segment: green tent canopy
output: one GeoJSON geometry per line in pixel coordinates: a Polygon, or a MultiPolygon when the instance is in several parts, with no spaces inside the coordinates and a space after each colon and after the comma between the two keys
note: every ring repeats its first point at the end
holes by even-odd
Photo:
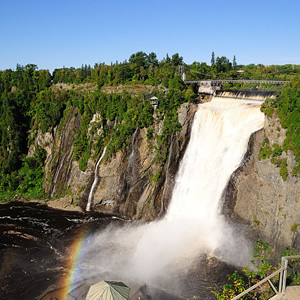
{"type": "Polygon", "coordinates": [[[86,297],[86,300],[127,300],[129,296],[130,290],[130,288],[123,283],[122,282],[106,281],[102,281],[100,282],[95,284],[91,286],[86,297]]]}

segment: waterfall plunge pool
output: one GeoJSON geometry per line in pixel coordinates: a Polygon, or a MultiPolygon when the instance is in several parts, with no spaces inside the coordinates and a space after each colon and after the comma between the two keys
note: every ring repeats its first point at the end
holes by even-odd
{"type": "MultiPolygon", "coordinates": [[[[0,205],[0,267],[1,299],[6,300],[22,299],[26,300],[41,299],[50,299],[56,297],[60,300],[65,299],[68,292],[66,291],[67,279],[74,270],[70,261],[73,255],[72,246],[77,237],[84,232],[86,236],[94,237],[112,226],[120,228],[126,228],[127,222],[108,216],[96,213],[85,214],[55,210],[39,205],[13,202],[0,205]]],[[[187,260],[179,265],[175,263],[170,266],[167,279],[163,274],[159,275],[156,283],[149,283],[130,278],[126,278],[126,274],[115,274],[106,269],[95,260],[90,261],[85,258],[75,267],[77,273],[71,289],[76,290],[84,282],[94,283],[104,279],[121,280],[131,287],[130,299],[170,299],[214,299],[213,295],[206,288],[210,286],[218,286],[224,282],[227,274],[233,271],[232,267],[213,258],[208,258],[204,255],[199,255],[192,263],[187,260]]],[[[112,246],[111,252],[120,250],[112,246]]]]}

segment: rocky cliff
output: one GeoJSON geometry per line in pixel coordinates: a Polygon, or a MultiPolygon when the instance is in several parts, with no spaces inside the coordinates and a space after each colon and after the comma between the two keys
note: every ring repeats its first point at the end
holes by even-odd
{"type": "Polygon", "coordinates": [[[280,251],[286,246],[290,245],[296,249],[300,246],[300,179],[292,175],[292,169],[295,164],[294,156],[289,150],[288,153],[283,152],[280,159],[287,160],[287,168],[289,174],[285,180],[280,174],[279,167],[269,158],[259,160],[259,153],[263,140],[267,138],[270,145],[278,144],[282,145],[285,135],[285,130],[281,128],[279,121],[273,114],[273,118],[265,118],[265,123],[264,128],[253,134],[250,139],[247,152],[244,160],[242,164],[234,173],[231,177],[227,189],[224,194],[224,203],[223,212],[227,217],[234,221],[245,225],[252,237],[261,238],[265,241],[269,241],[274,247],[276,251],[280,251]]]}
{"type": "MultiPolygon", "coordinates": [[[[183,155],[189,140],[189,135],[194,114],[197,109],[197,105],[191,104],[183,104],[178,111],[178,119],[182,127],[181,130],[168,137],[165,161],[157,161],[157,143],[155,136],[161,135],[164,119],[154,111],[154,122],[151,128],[154,138],[149,139],[146,128],[136,128],[124,151],[119,151],[109,158],[105,155],[98,168],[98,181],[92,196],[92,210],[115,214],[125,218],[148,220],[156,219],[164,214],[169,203],[174,183],[174,179],[180,160],[183,155]]],[[[59,128],[55,128],[52,133],[39,134],[34,143],[43,147],[47,152],[47,156],[45,169],[46,173],[45,189],[54,199],[65,194],[65,204],[78,203],[81,208],[85,210],[95,175],[95,167],[97,159],[89,159],[86,170],[81,172],[78,162],[73,159],[73,141],[80,125],[80,119],[76,108],[72,108],[67,111],[59,128]]],[[[89,129],[95,126],[101,136],[101,127],[99,117],[96,113],[90,123],[89,129]]]]}

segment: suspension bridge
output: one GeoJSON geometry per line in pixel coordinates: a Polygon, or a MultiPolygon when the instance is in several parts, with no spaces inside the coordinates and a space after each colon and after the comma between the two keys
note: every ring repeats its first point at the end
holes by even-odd
{"type": "MultiPolygon", "coordinates": [[[[185,72],[183,70],[183,66],[179,66],[179,71],[181,75],[183,81],[186,85],[193,84],[198,84],[199,86],[198,93],[201,94],[206,94],[215,95],[217,91],[218,91],[222,90],[223,84],[226,83],[231,83],[252,84],[266,84],[279,85],[283,85],[288,81],[284,80],[276,80],[260,79],[262,80],[254,79],[198,79],[188,80],[187,81],[185,72]]],[[[200,73],[200,74],[208,76],[210,75],[200,73]]],[[[192,71],[198,73],[200,72],[198,72],[191,70],[192,71]]]]}
{"type": "Polygon", "coordinates": [[[223,84],[226,83],[235,83],[250,84],[248,83],[255,84],[270,84],[279,85],[283,85],[288,81],[274,80],[260,80],[234,79],[224,79],[220,80],[183,80],[186,85],[190,84],[195,83],[199,84],[198,94],[209,94],[214,95],[218,91],[222,90],[223,84]]]}

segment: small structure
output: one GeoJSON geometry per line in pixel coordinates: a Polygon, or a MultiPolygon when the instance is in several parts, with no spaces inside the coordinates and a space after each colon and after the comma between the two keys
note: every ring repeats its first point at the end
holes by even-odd
{"type": "Polygon", "coordinates": [[[158,105],[158,98],[154,96],[150,98],[152,106],[155,108],[153,109],[156,109],[158,105]]]}
{"type": "Polygon", "coordinates": [[[200,80],[198,92],[200,94],[208,94],[213,95],[217,92],[215,91],[221,90],[222,86],[221,82],[213,80],[202,80],[201,82],[200,80]]]}
{"type": "Polygon", "coordinates": [[[122,282],[108,281],[101,281],[91,286],[86,297],[86,300],[127,300],[129,297],[130,292],[130,288],[122,282]]]}

